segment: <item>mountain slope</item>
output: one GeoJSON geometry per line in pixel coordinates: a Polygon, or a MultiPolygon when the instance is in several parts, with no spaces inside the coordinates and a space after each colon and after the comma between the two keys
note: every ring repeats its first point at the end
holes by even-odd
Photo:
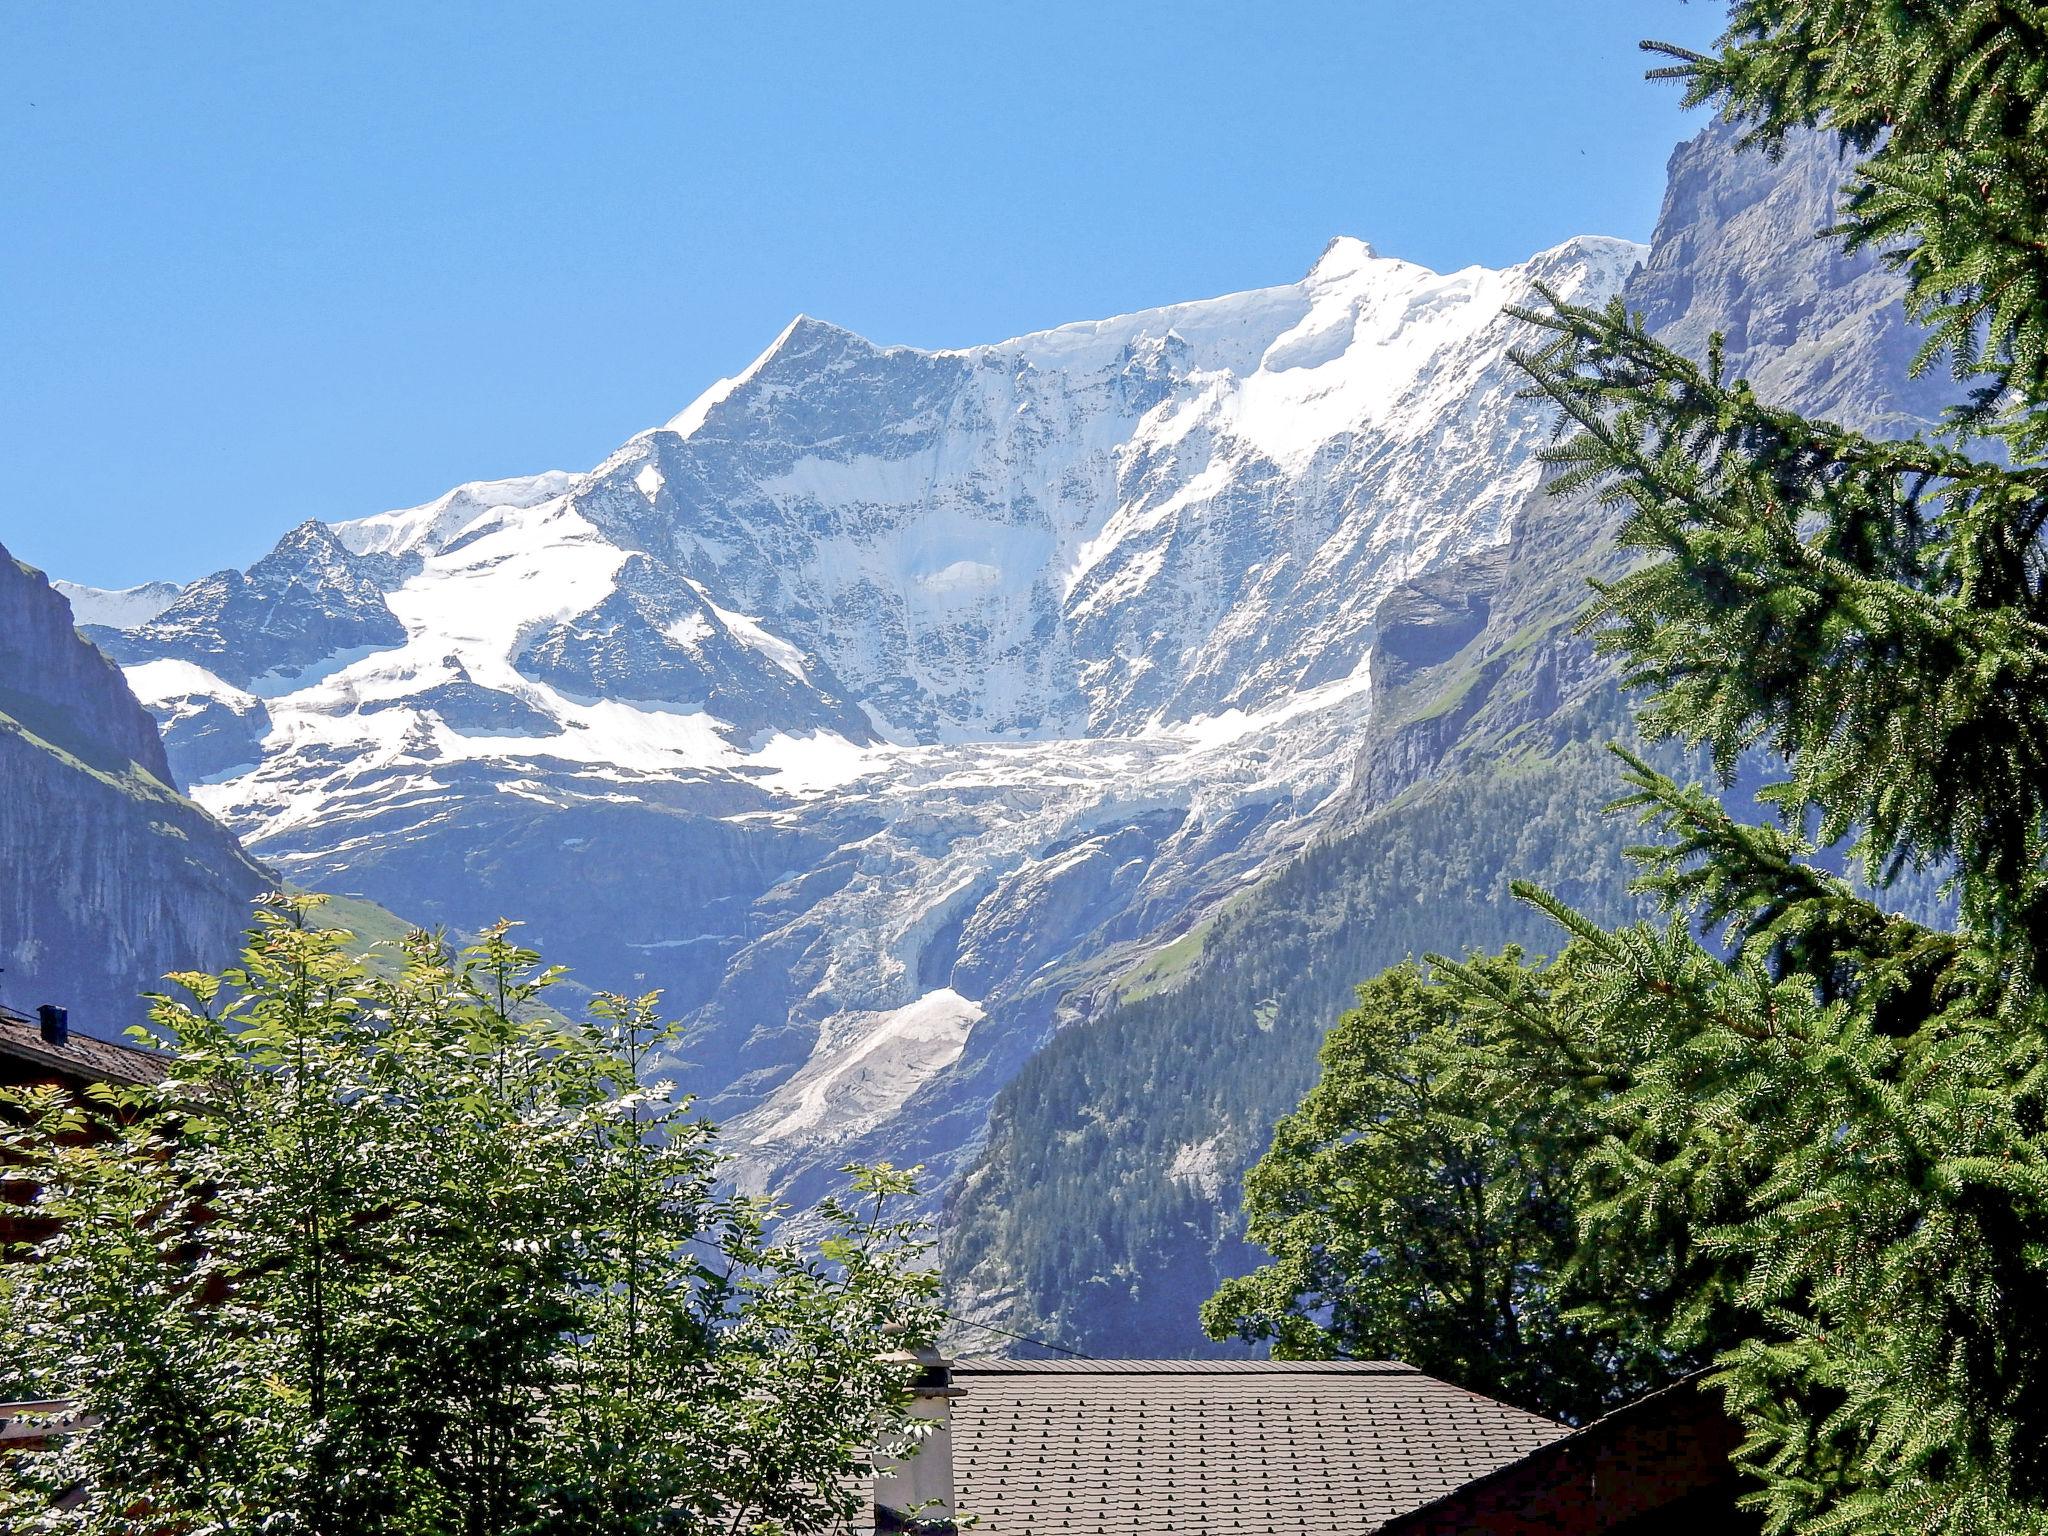
{"type": "Polygon", "coordinates": [[[176,791],[156,724],[127,687],[118,669],[75,632],[68,603],[41,575],[0,550],[0,783],[0,858],[10,875],[0,893],[0,996],[18,1008],[50,1001],[68,1007],[78,1028],[113,1036],[145,1017],[138,994],[172,969],[224,966],[248,920],[250,900],[273,883],[218,822],[176,791]]]}
{"type": "Polygon", "coordinates": [[[121,629],[132,628],[147,622],[179,596],[182,590],[175,582],[153,581],[122,589],[102,589],[58,579],[50,585],[71,604],[75,626],[121,629]]]}
{"type": "Polygon", "coordinates": [[[800,317],[751,365],[589,471],[463,486],[427,506],[292,532],[256,566],[207,578],[122,633],[96,632],[165,724],[174,765],[202,799],[299,885],[359,893],[424,921],[468,927],[502,912],[592,985],[660,987],[689,1024],[687,1076],[747,1148],[746,1181],[806,1195],[852,1155],[927,1162],[942,1183],[979,1144],[988,1101],[1106,976],[1224,903],[1340,806],[1367,719],[1375,609],[1404,580],[1498,543],[1535,482],[1546,420],[1506,356],[1523,329],[1502,314],[1545,282],[1592,301],[1615,291],[1643,255],[1633,243],[1585,237],[1507,269],[1437,274],[1339,239],[1300,282],[948,352],[883,346],[800,317]]]}
{"type": "MultiPolygon", "coordinates": [[[[1221,1277],[1257,1262],[1239,1240],[1236,1209],[1243,1172],[1314,1078],[1316,1048],[1354,984],[1408,955],[1519,942],[1541,951],[1556,942],[1550,925],[1507,897],[1510,877],[1536,879],[1602,922],[1629,916],[1624,849],[1634,829],[1600,812],[1618,788],[1603,742],[1632,736],[1627,704],[1571,623],[1586,601],[1585,578],[1611,565],[1611,519],[1597,508],[1537,494],[1529,499],[1506,546],[1439,568],[1392,591],[1376,612],[1375,714],[1343,804],[1308,851],[1246,893],[1175,951],[1110,983],[1105,1007],[1056,1037],[993,1104],[987,1153],[962,1182],[949,1213],[948,1280],[970,1315],[1093,1353],[1204,1350],[1194,1310],[1221,1277]]],[[[1625,296],[1673,344],[1701,350],[1712,331],[1726,334],[1729,364],[1770,398],[1875,431],[1930,423],[1946,399],[1941,385],[1904,378],[1916,341],[1902,322],[1895,279],[1870,260],[1847,261],[1811,236],[1831,223],[1841,163],[1820,141],[1804,140],[1779,165],[1736,151],[1731,133],[1717,126],[1676,151],[1652,252],[1625,296]]]]}

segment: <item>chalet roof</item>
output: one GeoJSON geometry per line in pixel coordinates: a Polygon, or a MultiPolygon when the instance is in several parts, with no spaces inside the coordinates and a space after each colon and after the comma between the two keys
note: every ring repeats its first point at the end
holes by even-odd
{"type": "Polygon", "coordinates": [[[44,1040],[37,1020],[0,1004],[0,1057],[29,1063],[33,1067],[74,1079],[138,1086],[161,1081],[165,1072],[164,1059],[160,1053],[91,1037],[73,1028],[64,1044],[57,1045],[44,1040]]]}
{"type": "Polygon", "coordinates": [[[1564,1426],[1463,1390],[1394,1362],[1168,1361],[1030,1361],[968,1356],[954,1363],[953,1446],[957,1507],[986,1536],[1231,1532],[1251,1536],[1361,1536],[1568,1433],[1564,1426]]]}
{"type": "Polygon", "coordinates": [[[1712,1530],[1725,1536],[1761,1531],[1761,1517],[1737,1507],[1745,1487],[1730,1461],[1744,1436],[1716,1395],[1702,1390],[1705,1373],[1697,1373],[1630,1403],[1402,1516],[1385,1528],[1385,1536],[1470,1536],[1481,1532],[1523,1536],[1638,1532],[1658,1523],[1677,1531],[1712,1530]]]}

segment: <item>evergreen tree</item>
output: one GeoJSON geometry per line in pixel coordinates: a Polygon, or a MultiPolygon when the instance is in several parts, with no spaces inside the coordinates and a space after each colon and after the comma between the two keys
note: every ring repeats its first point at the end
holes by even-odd
{"type": "Polygon", "coordinates": [[[893,1214],[910,1181],[891,1169],[852,1170],[860,1208],[828,1202],[815,1248],[771,1239],[769,1206],[721,1191],[714,1133],[666,1083],[643,1083],[652,1049],[669,1038],[649,998],[598,997],[587,1025],[548,1010],[549,971],[500,924],[459,956],[425,933],[406,939],[397,975],[380,979],[347,955],[346,935],[309,926],[304,898],[263,910],[241,966],[221,976],[186,975],[153,1014],[176,1048],[167,1080],[148,1090],[95,1089],[82,1104],[57,1089],[14,1090],[2,1154],[21,1162],[54,1229],[0,1273],[0,1395],[70,1397],[92,1427],[0,1472],[0,1527],[60,1532],[551,1533],[829,1530],[865,1507],[868,1458],[902,1444],[903,1345],[935,1334],[939,1317],[918,1228],[893,1214]]]}
{"type": "MultiPolygon", "coordinates": [[[[1606,1132],[1589,1184],[1585,1241],[1657,1230],[1693,1270],[1679,1335],[1722,1317],[1741,1334],[1717,1376],[1751,1432],[1743,1453],[1777,1527],[1998,1532],[2048,1529],[2048,1153],[2042,1110],[2048,1039],[2048,592],[2043,592],[2048,440],[2048,9],[2032,4],[1750,0],[1736,5],[1719,55],[1678,60],[1694,101],[1717,101],[1767,148],[1805,125],[1835,132],[1861,152],[1837,240],[1885,248],[1909,277],[1908,308],[1931,327],[1921,367],[1944,354],[1975,393],[1941,441],[1880,442],[1768,406],[1710,356],[1696,364],[1655,343],[1626,313],[1553,306],[1550,343],[1523,361],[1577,432],[1557,453],[1560,495],[1586,490],[1628,511],[1621,539],[1644,563],[1601,591],[1588,621],[1642,694],[1645,732],[1705,748],[1726,780],[1744,753],[1763,749],[1785,766],[1769,792],[1780,826],[1742,826],[1711,799],[1631,761],[1634,807],[1658,837],[1638,853],[1674,924],[1607,934],[1554,906],[1574,938],[1583,1036],[1639,1042],[1600,1105],[1606,1132]],[[1959,916],[1952,931],[1906,921],[1817,864],[1820,846],[1840,844],[1870,887],[1931,867],[1946,874],[1959,916]],[[1688,925],[1720,930],[1728,957],[1708,952],[1688,925]]],[[[1450,967],[1453,983],[1511,1016],[1542,1016],[1471,967],[1450,967]]]]}
{"type": "Polygon", "coordinates": [[[2048,1532],[2048,599],[2048,6],[1992,0],[1738,0],[1717,54],[1678,54],[1670,70],[1771,148],[1804,127],[1835,133],[1859,153],[1836,241],[1882,249],[1907,273],[1909,309],[1930,328],[1920,367],[1946,356],[1971,398],[1935,440],[1879,441],[1773,407],[1724,373],[1717,345],[1697,361],[1663,347],[1619,306],[1529,313],[1551,336],[1522,361],[1571,429],[1555,490],[1621,505],[1634,569],[1602,586],[1587,621],[1640,694],[1644,734],[1703,750],[1727,783],[1741,762],[1776,761],[1772,826],[1738,822],[1712,797],[1627,756],[1631,808],[1647,826],[1640,887],[1665,903],[1666,921],[1606,930],[1538,890],[1522,889],[1567,935],[1566,953],[1547,970],[1437,959],[1435,977],[1477,1038],[1501,1048],[1493,1103],[1510,1106],[1527,1078],[1572,1083],[1554,1102],[1584,1140],[1568,1171],[1577,1240],[1551,1276],[1570,1322],[1624,1341],[1650,1335],[1673,1365],[1702,1356],[1749,1434],[1738,1456],[1775,1531],[2048,1532]],[[1886,888],[1930,872],[1946,882],[1956,921],[1931,927],[1886,910],[1886,888]]]}

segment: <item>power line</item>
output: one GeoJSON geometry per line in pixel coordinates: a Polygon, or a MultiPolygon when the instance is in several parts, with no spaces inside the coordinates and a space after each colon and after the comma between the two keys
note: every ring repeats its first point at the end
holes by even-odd
{"type": "MultiPolygon", "coordinates": [[[[1086,1361],[1099,1361],[1099,1358],[1071,1348],[986,1323],[962,1318],[952,1318],[951,1322],[958,1325],[980,1329],[1015,1341],[1029,1344],[1047,1351],[1086,1361]]],[[[699,1244],[730,1259],[717,1244],[692,1234],[685,1240],[699,1244]]]]}
{"type": "Polygon", "coordinates": [[[1093,1361],[1098,1358],[1077,1350],[1051,1343],[1035,1337],[1014,1332],[986,1323],[955,1317],[954,1322],[959,1325],[981,1329],[1015,1341],[1027,1343],[1046,1350],[1078,1359],[1093,1361]]]}

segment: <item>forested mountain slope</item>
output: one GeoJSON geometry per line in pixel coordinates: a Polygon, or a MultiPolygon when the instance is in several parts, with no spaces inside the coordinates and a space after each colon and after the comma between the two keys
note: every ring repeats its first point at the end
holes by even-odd
{"type": "MultiPolygon", "coordinates": [[[[1546,950],[1555,930],[1506,894],[1510,877],[1537,879],[1601,922],[1626,916],[1625,821],[1599,814],[1617,786],[1606,742],[1631,736],[1627,702],[1571,624],[1586,600],[1585,578],[1613,560],[1608,515],[1535,492],[1507,543],[1403,584],[1375,612],[1375,711],[1344,807],[1327,836],[1105,992],[1106,1007],[1061,1031],[995,1101],[986,1153],[961,1185],[949,1213],[948,1275],[967,1315],[1097,1354],[1163,1354],[1206,1349],[1194,1312],[1219,1279],[1256,1261],[1239,1239],[1236,1206],[1243,1172],[1314,1077],[1316,1048],[1356,983],[1408,955],[1519,943],[1546,950]]],[[[1732,371],[1750,377],[1762,396],[1855,426],[1897,431],[1938,418],[1946,382],[1906,380],[1915,341],[1900,318],[1896,280],[1870,259],[1847,260],[1812,236],[1830,223],[1842,165],[1829,145],[1806,139],[1779,163],[1736,149],[1731,132],[1715,126],[1675,152],[1656,239],[1625,295],[1663,337],[1697,354],[1721,331],[1732,371]]]]}

